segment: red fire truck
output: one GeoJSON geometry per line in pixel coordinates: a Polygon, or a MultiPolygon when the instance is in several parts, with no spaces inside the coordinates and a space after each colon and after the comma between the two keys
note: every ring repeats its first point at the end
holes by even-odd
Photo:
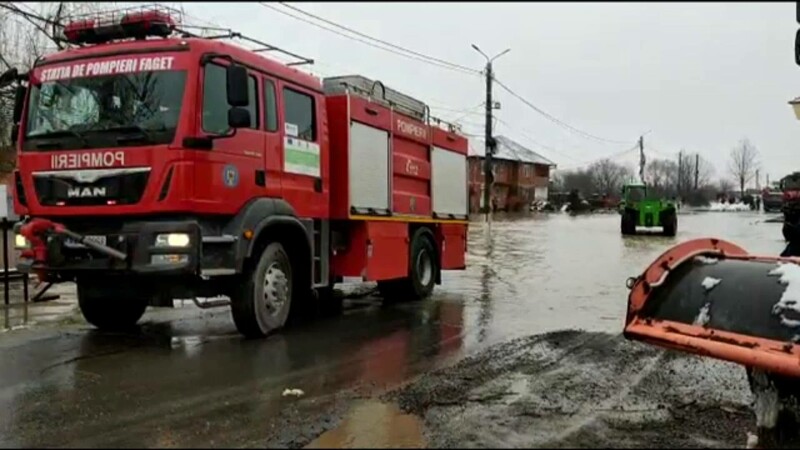
{"type": "Polygon", "coordinates": [[[441,280],[441,270],[464,270],[467,226],[467,140],[455,129],[431,118],[426,104],[359,75],[320,79],[262,55],[261,51],[283,51],[273,46],[250,50],[220,37],[242,37],[236,33],[204,38],[182,30],[179,17],[163,9],[106,12],[106,17],[83,17],[64,26],[64,37],[73,47],[40,59],[28,74],[6,73],[0,79],[18,81],[13,132],[18,159],[14,190],[15,211],[26,219],[17,227],[17,242],[24,249],[19,267],[51,282],[75,281],[81,310],[87,321],[102,330],[133,327],[148,306],[171,306],[173,298],[229,297],[233,320],[241,334],[257,338],[283,327],[291,314],[338,309],[341,303],[330,295],[332,285],[348,277],[377,282],[383,296],[398,300],[427,297],[441,280]]]}

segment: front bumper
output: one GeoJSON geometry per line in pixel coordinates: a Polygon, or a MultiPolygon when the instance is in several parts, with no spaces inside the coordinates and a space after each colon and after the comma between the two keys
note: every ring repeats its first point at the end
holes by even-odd
{"type": "Polygon", "coordinates": [[[67,238],[61,235],[51,235],[47,237],[46,256],[44,262],[35,262],[29,259],[20,259],[17,267],[20,272],[31,272],[44,273],[62,278],[71,278],[83,272],[105,272],[168,275],[191,275],[200,273],[202,254],[202,237],[200,225],[194,221],[145,221],[125,224],[115,229],[110,229],[101,227],[73,230],[85,236],[105,236],[107,246],[126,254],[125,261],[109,257],[83,246],[68,243],[67,238]],[[156,245],[157,236],[168,234],[184,234],[188,236],[188,245],[182,246],[156,245]]]}

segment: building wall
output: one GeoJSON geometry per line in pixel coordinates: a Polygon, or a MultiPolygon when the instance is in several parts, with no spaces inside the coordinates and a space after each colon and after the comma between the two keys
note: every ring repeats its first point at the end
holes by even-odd
{"type": "MultiPolygon", "coordinates": [[[[546,200],[550,169],[547,165],[530,164],[504,160],[495,160],[495,181],[492,194],[496,200],[499,209],[524,209],[534,200],[546,200]]],[[[483,158],[469,157],[470,212],[474,213],[479,211],[483,201],[483,158]]]]}

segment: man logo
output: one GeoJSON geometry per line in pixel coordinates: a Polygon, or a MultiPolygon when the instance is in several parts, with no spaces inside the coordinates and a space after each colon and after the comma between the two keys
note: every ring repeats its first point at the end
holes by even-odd
{"type": "Polygon", "coordinates": [[[105,197],[106,195],[106,187],[77,187],[68,189],[67,194],[67,198],[82,198],[105,197]]]}

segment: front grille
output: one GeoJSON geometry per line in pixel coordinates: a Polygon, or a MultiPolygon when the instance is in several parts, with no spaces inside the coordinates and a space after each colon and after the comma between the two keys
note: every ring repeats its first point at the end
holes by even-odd
{"type": "Polygon", "coordinates": [[[651,227],[653,226],[654,218],[652,213],[646,213],[645,218],[645,226],[647,227],[651,227]]]}
{"type": "Polygon", "coordinates": [[[146,168],[140,169],[119,169],[51,172],[34,174],[34,185],[37,197],[41,205],[50,206],[92,206],[113,204],[120,205],[138,204],[146,188],[150,170],[146,168]]]}

